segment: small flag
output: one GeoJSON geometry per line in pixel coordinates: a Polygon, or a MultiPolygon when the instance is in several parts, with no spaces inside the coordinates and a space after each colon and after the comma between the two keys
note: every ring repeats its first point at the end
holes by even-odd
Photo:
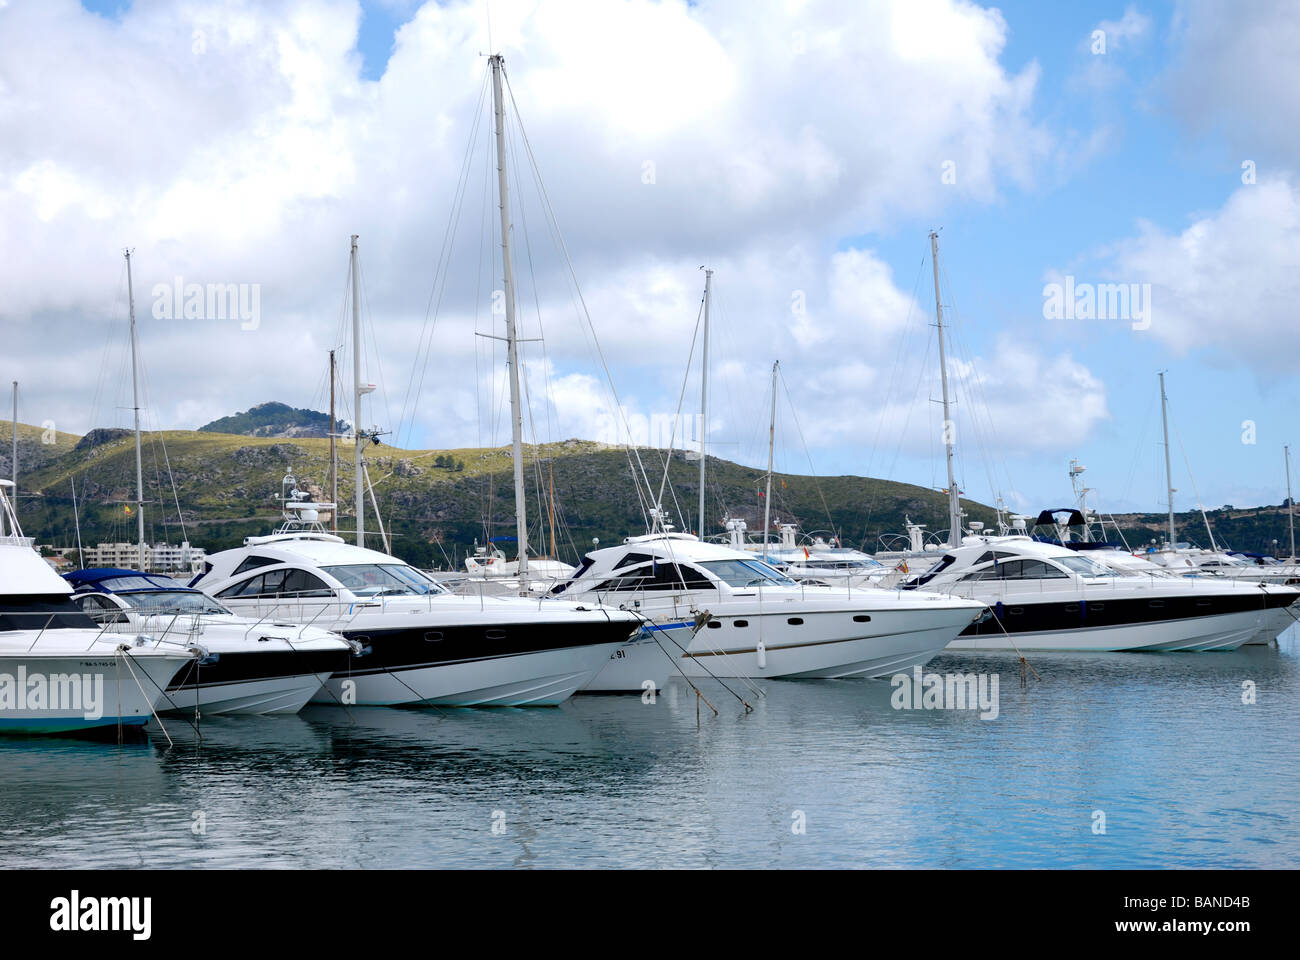
{"type": "Polygon", "coordinates": [[[130,516],[132,512],[129,505],[124,505],[124,509],[126,516],[130,516]]]}

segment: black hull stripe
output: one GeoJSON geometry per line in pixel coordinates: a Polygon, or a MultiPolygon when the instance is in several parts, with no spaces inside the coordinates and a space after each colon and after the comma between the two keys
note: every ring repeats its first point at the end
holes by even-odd
{"type": "Polygon", "coordinates": [[[990,604],[994,617],[968,626],[959,636],[968,637],[1029,633],[1047,633],[1095,628],[1132,626],[1198,619],[1237,613],[1255,612],[1286,607],[1297,598],[1297,594],[1261,594],[1203,597],[1194,596],[1155,598],[1148,597],[1096,600],[1002,601],[990,604]]]}
{"type": "Polygon", "coordinates": [[[256,651],[218,653],[214,662],[202,666],[196,661],[189,662],[168,687],[169,691],[201,689],[213,685],[320,674],[330,674],[347,668],[349,654],[346,650],[324,651],[256,651]]]}
{"type": "Polygon", "coordinates": [[[359,658],[353,661],[361,668],[354,667],[346,672],[337,672],[330,678],[335,680],[353,677],[376,675],[401,671],[448,667],[472,663],[511,659],[517,657],[548,653],[573,648],[566,647],[562,648],[540,649],[453,661],[442,660],[430,662],[410,663],[392,667],[365,669],[366,657],[359,658]]]}
{"type": "Polygon", "coordinates": [[[366,653],[348,658],[344,665],[336,669],[336,676],[376,674],[398,670],[433,668],[522,655],[621,643],[630,641],[637,625],[623,621],[600,620],[577,623],[510,624],[486,628],[481,625],[441,627],[422,627],[382,630],[342,629],[343,635],[364,645],[366,653]]]}

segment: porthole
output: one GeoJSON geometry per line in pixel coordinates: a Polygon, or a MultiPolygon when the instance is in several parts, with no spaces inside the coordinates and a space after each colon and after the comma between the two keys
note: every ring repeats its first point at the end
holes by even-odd
{"type": "Polygon", "coordinates": [[[801,625],[805,622],[802,618],[796,617],[788,618],[787,623],[791,625],[801,625]]]}
{"type": "Polygon", "coordinates": [[[863,623],[871,621],[871,616],[863,614],[853,616],[853,622],[863,623]]]}
{"type": "Polygon", "coordinates": [[[444,639],[443,633],[439,631],[427,631],[424,635],[424,640],[428,642],[436,642],[444,639]]]}
{"type": "Polygon", "coordinates": [[[733,623],[734,627],[743,628],[748,626],[748,620],[734,620],[733,623]]]}
{"type": "Polygon", "coordinates": [[[485,635],[488,640],[503,640],[506,636],[505,630],[493,629],[485,631],[485,635]]]}
{"type": "Polygon", "coordinates": [[[714,629],[721,628],[722,625],[720,621],[714,620],[710,620],[708,623],[708,627],[714,629]]]}

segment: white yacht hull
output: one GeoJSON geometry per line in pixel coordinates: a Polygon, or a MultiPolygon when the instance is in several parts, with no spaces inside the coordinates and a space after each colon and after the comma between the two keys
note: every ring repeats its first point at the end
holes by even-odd
{"type": "Polygon", "coordinates": [[[120,726],[143,726],[150,719],[168,683],[191,658],[187,656],[75,654],[42,656],[34,653],[14,657],[0,651],[0,686],[8,689],[0,695],[0,733],[57,734],[120,726]],[[33,677],[44,677],[47,691],[43,704],[33,704],[33,677]],[[74,695],[57,678],[78,677],[77,687],[87,687],[74,695]],[[27,686],[27,693],[15,697],[19,684],[27,686]],[[56,695],[55,686],[63,688],[56,695]]]}
{"type": "Polygon", "coordinates": [[[358,659],[356,672],[334,674],[312,698],[315,703],[341,704],[482,707],[558,706],[597,675],[615,651],[628,643],[625,639],[615,643],[586,645],[424,667],[396,667],[366,672],[364,657],[358,659]]]}
{"type": "Polygon", "coordinates": [[[927,662],[944,649],[977,615],[971,607],[936,607],[932,609],[902,609],[895,611],[873,611],[867,624],[852,621],[851,611],[799,613],[802,624],[790,625],[788,612],[718,617],[720,627],[700,630],[682,661],[682,670],[687,677],[823,679],[887,677],[927,662]],[[735,621],[747,622],[747,627],[735,627],[735,621]]]}
{"type": "Polygon", "coordinates": [[[1280,637],[1286,630],[1295,625],[1297,621],[1293,612],[1287,608],[1274,608],[1265,611],[1265,626],[1247,641],[1245,645],[1267,645],[1280,637]]]}
{"type": "Polygon", "coordinates": [[[1241,646],[1265,629],[1266,611],[1248,610],[1203,617],[1071,630],[987,634],[979,636],[960,637],[949,644],[949,649],[962,650],[1081,651],[1095,652],[1116,651],[1199,651],[1232,650],[1241,646]]]}
{"type": "Polygon", "coordinates": [[[296,714],[319,692],[332,673],[327,671],[322,673],[274,677],[167,689],[166,696],[159,705],[160,712],[193,714],[197,708],[200,715],[246,714],[257,715],[296,714]]]}
{"type": "Polygon", "coordinates": [[[630,642],[613,651],[607,663],[593,678],[580,689],[578,693],[603,693],[644,692],[650,683],[655,690],[662,690],[671,677],[680,674],[681,653],[690,647],[694,634],[693,621],[662,624],[649,624],[630,642]]]}

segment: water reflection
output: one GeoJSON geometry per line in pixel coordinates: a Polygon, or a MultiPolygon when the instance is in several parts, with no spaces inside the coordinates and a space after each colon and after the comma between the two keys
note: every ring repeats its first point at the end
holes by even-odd
{"type": "Polygon", "coordinates": [[[725,867],[740,866],[1293,866],[1300,844],[1289,806],[1300,785],[1294,733],[1300,714],[1300,682],[1294,641],[1216,654],[1030,656],[1035,671],[1023,687],[1015,655],[969,652],[937,658],[924,672],[998,674],[998,718],[983,721],[975,710],[895,710],[891,684],[880,682],[760,682],[761,692],[743,690],[751,713],[717,683],[701,685],[717,717],[684,684],[673,684],[651,705],[634,696],[578,698],[557,709],[487,711],[311,707],[294,717],[204,719],[197,730],[174,719],[148,742],[125,745],[59,740],[0,740],[0,862],[6,866],[329,867],[485,866],[526,869],[565,866],[725,867]],[[1243,680],[1253,684],[1256,703],[1243,703],[1243,680]],[[1105,815],[1106,833],[1093,830],[1097,811],[1105,815]]]}

